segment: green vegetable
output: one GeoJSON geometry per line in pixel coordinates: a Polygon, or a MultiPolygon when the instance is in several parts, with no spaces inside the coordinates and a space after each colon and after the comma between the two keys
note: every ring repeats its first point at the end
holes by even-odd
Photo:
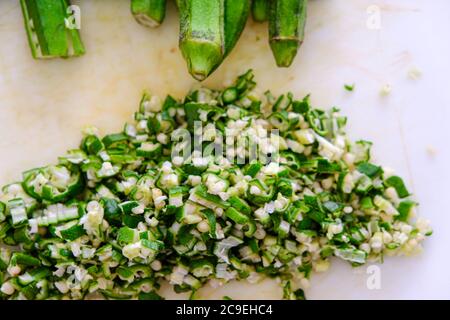
{"type": "Polygon", "coordinates": [[[38,266],[41,264],[40,260],[30,255],[22,253],[17,252],[12,254],[10,262],[10,266],[15,266],[19,265],[28,266],[38,266]]]}
{"type": "Polygon", "coordinates": [[[77,194],[81,190],[83,183],[79,170],[75,167],[72,171],[64,165],[57,165],[55,166],[49,166],[30,170],[23,173],[24,179],[22,185],[25,191],[32,197],[39,200],[44,200],[53,203],[64,201],[77,194]]]}
{"type": "Polygon", "coordinates": [[[397,193],[400,198],[404,198],[410,195],[409,194],[409,193],[405,186],[403,181],[400,177],[396,176],[392,176],[385,180],[385,183],[387,186],[394,187],[397,193]]]}
{"type": "Polygon", "coordinates": [[[232,207],[231,207],[226,210],[226,216],[233,221],[238,224],[244,224],[248,222],[249,221],[249,217],[246,215],[240,212],[234,208],[232,207]]]}
{"type": "Polygon", "coordinates": [[[291,279],[309,278],[313,270],[322,271],[332,256],[356,266],[371,261],[382,261],[384,254],[408,254],[417,250],[424,238],[432,233],[425,221],[411,222],[416,203],[411,199],[402,179],[397,176],[386,177],[381,166],[370,161],[370,143],[366,141],[352,142],[345,134],[345,120],[335,108],[325,111],[311,107],[308,97],[297,101],[291,93],[275,97],[268,92],[264,114],[258,109],[262,102],[254,93],[253,73],[249,70],[223,91],[200,88],[191,92],[181,102],[168,96],[162,104],[155,96],[144,94],[133,123],[127,123],[122,131],[102,137],[89,133],[82,140],[79,149],[71,150],[56,164],[25,171],[23,181],[3,186],[0,197],[0,299],[84,299],[92,293],[101,294],[106,299],[133,299],[148,300],[163,299],[157,292],[163,281],[169,281],[176,292],[190,292],[190,298],[209,280],[224,282],[268,276],[279,278],[285,299],[305,299],[303,288],[291,279]],[[250,159],[251,143],[236,142],[236,157],[228,157],[231,147],[214,149],[221,134],[233,138],[258,138],[259,157],[250,159]],[[193,147],[185,142],[195,140],[200,148],[192,152],[193,147]],[[186,157],[181,157],[172,151],[186,150],[186,157]],[[204,124],[201,136],[196,121],[204,124]],[[274,133],[273,128],[284,129],[274,133]]]}
{"type": "Polygon", "coordinates": [[[211,74],[221,63],[225,57],[229,54],[236,44],[245,26],[250,10],[250,0],[216,0],[212,1],[202,0],[177,0],[177,4],[180,12],[180,48],[187,63],[190,74],[197,80],[203,80],[211,74]]]}
{"type": "Polygon", "coordinates": [[[224,21],[223,23],[225,43],[224,55],[226,56],[230,53],[235,46],[241,35],[244,28],[245,27],[250,10],[251,4],[251,0],[224,0],[224,21]]]}
{"type": "Polygon", "coordinates": [[[0,222],[4,221],[6,218],[6,204],[2,202],[0,202],[0,222]]]}
{"type": "Polygon", "coordinates": [[[69,241],[73,241],[77,239],[86,234],[85,230],[84,229],[81,225],[72,224],[70,225],[69,225],[64,229],[60,231],[61,235],[62,238],[69,241]]]}
{"type": "Polygon", "coordinates": [[[225,45],[225,38],[223,26],[224,20],[224,0],[177,0],[177,4],[180,12],[180,49],[187,63],[190,74],[197,80],[203,80],[221,64],[225,54],[224,43],[225,45]]]}
{"type": "Polygon", "coordinates": [[[357,169],[360,172],[371,178],[373,178],[378,175],[382,173],[382,171],[381,167],[377,166],[367,162],[362,162],[358,164],[357,169]]]}
{"type": "Polygon", "coordinates": [[[139,300],[163,300],[165,299],[156,293],[157,292],[152,291],[148,293],[142,292],[139,295],[139,300]]]}
{"type": "Polygon", "coordinates": [[[28,221],[28,219],[24,201],[20,198],[16,198],[16,199],[9,200],[8,203],[9,212],[11,216],[12,224],[13,227],[17,227],[21,226],[28,221]]]}
{"type": "MultiPolygon", "coordinates": [[[[278,66],[286,67],[291,64],[303,40],[306,15],[306,0],[213,0],[176,0],[180,15],[180,27],[179,46],[188,67],[189,73],[196,79],[201,81],[208,77],[222,62],[230,53],[238,41],[245,26],[251,10],[254,21],[262,22],[269,19],[269,30],[270,44],[278,66]]],[[[61,57],[65,58],[84,54],[85,50],[79,32],[77,7],[71,6],[69,0],[20,0],[29,44],[34,58],[48,58],[61,57]]],[[[142,25],[153,28],[158,26],[163,22],[166,12],[166,0],[130,0],[130,10],[136,21],[142,25]]],[[[161,120],[168,121],[168,113],[161,113],[149,122],[149,130],[159,130],[161,120]]],[[[88,141],[86,146],[92,155],[102,149],[97,141],[88,141]]],[[[235,91],[228,91],[224,96],[225,101],[229,103],[235,101],[235,91]]]]}
{"type": "Polygon", "coordinates": [[[291,65],[304,38],[304,31],[306,19],[306,14],[307,0],[269,0],[269,35],[270,45],[277,64],[280,67],[288,67],[291,65]]]}
{"type": "Polygon", "coordinates": [[[165,17],[166,4],[166,0],[131,0],[131,11],[133,15],[137,22],[145,26],[153,28],[159,26],[163,21],[165,17]]]}
{"type": "Polygon", "coordinates": [[[355,84],[350,85],[346,84],[344,86],[345,90],[350,91],[348,92],[352,92],[354,90],[355,86],[355,84]]]}
{"type": "Polygon", "coordinates": [[[418,204],[413,201],[409,200],[405,200],[401,202],[400,203],[397,209],[399,213],[399,215],[397,218],[398,220],[406,222],[411,218],[411,213],[412,211],[416,206],[418,204]]]}
{"type": "Polygon", "coordinates": [[[68,27],[67,23],[70,13],[70,2],[67,0],[21,0],[20,2],[24,19],[28,39],[32,54],[35,59],[60,57],[64,58],[83,55],[85,50],[77,29],[68,27]]]}
{"type": "Polygon", "coordinates": [[[253,0],[252,3],[252,16],[254,21],[259,22],[263,22],[268,20],[268,13],[269,1],[271,0],[253,0]]]}

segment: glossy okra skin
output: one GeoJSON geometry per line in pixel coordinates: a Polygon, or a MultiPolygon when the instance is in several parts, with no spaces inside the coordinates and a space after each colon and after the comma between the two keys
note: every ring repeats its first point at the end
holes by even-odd
{"type": "Polygon", "coordinates": [[[180,38],[179,43],[183,56],[187,63],[190,74],[198,80],[203,80],[211,74],[222,62],[225,57],[229,54],[236,44],[245,26],[250,10],[250,0],[177,0],[177,4],[180,12],[180,38]]]}
{"type": "Polygon", "coordinates": [[[151,28],[158,27],[163,21],[165,17],[166,9],[166,0],[131,0],[131,11],[137,22],[143,25],[151,28]]]}
{"type": "Polygon", "coordinates": [[[307,0],[268,0],[269,4],[269,40],[271,48],[277,64],[280,67],[289,67],[292,63],[304,39],[304,33],[306,18],[307,0]]]}
{"type": "Polygon", "coordinates": [[[78,30],[74,28],[68,28],[66,25],[66,20],[69,16],[69,10],[70,2],[66,0],[20,0],[28,40],[34,59],[60,57],[65,58],[84,54],[85,50],[78,30]]]}
{"type": "Polygon", "coordinates": [[[222,61],[224,57],[224,34],[223,30],[224,0],[177,0],[177,4],[180,12],[180,36],[179,43],[181,51],[187,63],[188,69],[191,75],[198,80],[204,80],[222,61]]]}
{"type": "Polygon", "coordinates": [[[224,19],[225,50],[225,55],[228,55],[235,46],[241,35],[245,27],[249,14],[251,7],[250,0],[225,0],[224,19]]]}
{"type": "Polygon", "coordinates": [[[268,12],[269,0],[253,0],[252,3],[252,17],[254,21],[259,22],[263,22],[268,20],[268,12]]]}
{"type": "MultiPolygon", "coordinates": [[[[278,67],[287,67],[291,65],[304,38],[304,29],[306,17],[306,0],[176,0],[180,13],[180,36],[179,45],[189,71],[194,78],[201,81],[208,77],[218,67],[235,46],[240,37],[245,26],[248,16],[251,10],[254,20],[260,22],[269,20],[269,41],[278,67]]],[[[38,59],[42,58],[67,57],[83,55],[85,51],[78,29],[68,27],[70,2],[66,0],[20,0],[28,38],[33,57],[38,59]]],[[[150,27],[157,27],[163,22],[166,12],[166,0],[131,0],[131,11],[138,23],[150,27]]]]}

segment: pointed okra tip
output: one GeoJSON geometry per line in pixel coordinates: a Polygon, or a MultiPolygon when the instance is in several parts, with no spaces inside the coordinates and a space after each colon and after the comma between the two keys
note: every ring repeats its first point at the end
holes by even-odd
{"type": "Polygon", "coordinates": [[[289,67],[292,63],[297,54],[300,44],[298,40],[290,39],[278,39],[270,41],[270,46],[272,51],[278,67],[289,67]]]}
{"type": "Polygon", "coordinates": [[[200,41],[188,41],[181,43],[180,48],[187,63],[189,72],[196,80],[201,81],[205,80],[221,63],[223,59],[223,55],[222,48],[212,43],[200,41]]]}

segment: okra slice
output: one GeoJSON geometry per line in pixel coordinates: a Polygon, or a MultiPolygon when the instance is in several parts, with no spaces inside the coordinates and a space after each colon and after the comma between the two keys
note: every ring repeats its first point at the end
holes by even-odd
{"type": "Polygon", "coordinates": [[[82,189],[83,183],[79,170],[75,168],[71,171],[66,166],[60,165],[53,165],[42,168],[39,168],[24,172],[24,179],[22,183],[23,189],[32,197],[39,200],[45,200],[51,203],[54,203],[64,201],[77,194],[82,189]]]}
{"type": "Polygon", "coordinates": [[[12,222],[12,226],[17,228],[27,223],[28,222],[28,218],[27,213],[23,199],[19,198],[15,198],[17,199],[12,199],[8,201],[8,207],[12,222]]]}
{"type": "MultiPolygon", "coordinates": [[[[289,281],[298,272],[308,279],[312,271],[325,271],[333,255],[356,266],[389,255],[413,253],[425,237],[433,233],[424,219],[412,220],[417,204],[411,197],[404,180],[370,161],[370,141],[349,141],[343,129],[346,122],[335,107],[329,112],[313,108],[307,98],[297,100],[289,93],[275,97],[267,91],[263,99],[257,94],[252,72],[248,71],[222,91],[203,88],[192,90],[181,103],[169,97],[164,104],[155,96],[145,95],[132,123],[127,123],[121,133],[107,135],[102,139],[87,132],[79,150],[73,150],[59,160],[59,164],[26,171],[22,181],[0,188],[0,299],[86,299],[90,293],[102,294],[109,299],[160,299],[156,293],[162,280],[169,280],[177,292],[191,291],[191,298],[202,285],[213,279],[225,282],[267,276],[281,277],[286,299],[303,298],[302,291],[295,291],[289,281]],[[227,131],[238,137],[257,137],[263,155],[270,155],[271,161],[250,158],[244,163],[226,158],[227,148],[212,156],[208,152],[216,136],[227,131]],[[208,128],[202,131],[202,152],[171,156],[170,149],[181,149],[183,142],[178,133],[185,130],[184,138],[200,135],[194,121],[202,121],[208,128]],[[282,134],[267,134],[276,127],[282,134]],[[276,142],[281,152],[272,147],[276,142]]],[[[239,156],[249,153],[251,146],[237,142],[239,156]]]]}
{"type": "Polygon", "coordinates": [[[0,222],[3,222],[6,218],[6,204],[0,201],[0,222]]]}

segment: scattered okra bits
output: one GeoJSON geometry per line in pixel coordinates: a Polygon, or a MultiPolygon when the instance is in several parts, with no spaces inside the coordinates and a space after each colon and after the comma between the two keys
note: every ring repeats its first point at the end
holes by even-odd
{"type": "Polygon", "coordinates": [[[221,91],[203,88],[190,92],[181,102],[169,96],[162,102],[155,96],[145,93],[132,123],[126,123],[123,131],[99,137],[94,128],[86,128],[79,149],[69,150],[56,164],[25,171],[21,181],[4,186],[0,196],[0,299],[161,299],[159,289],[162,281],[169,281],[176,292],[191,292],[191,298],[201,297],[197,291],[204,285],[218,286],[234,279],[254,283],[265,277],[279,278],[285,299],[304,299],[304,291],[313,272],[322,272],[328,269],[331,257],[345,260],[356,267],[371,261],[381,262],[386,255],[410,254],[420,250],[421,242],[432,232],[426,220],[414,217],[416,204],[402,179],[389,169],[372,162],[370,156],[370,141],[349,141],[345,132],[346,118],[335,108],[325,111],[311,107],[308,97],[297,101],[290,92],[275,98],[270,92],[259,94],[249,70],[239,77],[233,85],[221,91]]]}

